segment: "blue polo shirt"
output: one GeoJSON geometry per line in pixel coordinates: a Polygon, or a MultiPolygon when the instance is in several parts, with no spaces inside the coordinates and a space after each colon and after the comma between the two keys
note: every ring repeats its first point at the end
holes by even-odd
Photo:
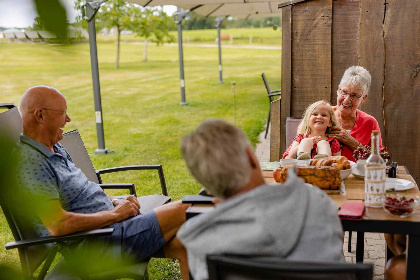
{"type": "MultiPolygon", "coordinates": [[[[21,134],[20,139],[17,145],[20,158],[20,162],[18,170],[19,180],[24,189],[35,195],[41,195],[51,200],[59,200],[63,209],[70,212],[83,213],[95,213],[101,211],[110,210],[114,208],[112,203],[99,185],[88,180],[84,173],[74,165],[70,156],[61,144],[57,143],[53,148],[54,152],[50,151],[47,147],[43,145],[31,138],[21,134]]],[[[36,219],[33,223],[36,231],[39,236],[49,236],[50,234],[40,220],[36,219]]]]}

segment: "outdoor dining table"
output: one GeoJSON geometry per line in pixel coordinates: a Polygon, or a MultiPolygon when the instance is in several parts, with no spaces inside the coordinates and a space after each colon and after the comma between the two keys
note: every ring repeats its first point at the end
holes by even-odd
{"type": "MultiPolygon", "coordinates": [[[[363,262],[364,244],[364,233],[369,232],[399,234],[408,234],[407,248],[406,252],[407,268],[407,280],[419,279],[420,275],[420,265],[417,264],[420,259],[420,211],[413,213],[410,217],[402,218],[392,216],[388,214],[381,208],[372,208],[368,207],[366,212],[361,221],[342,220],[343,231],[357,231],[356,262],[363,262]]],[[[364,180],[358,179],[351,175],[344,180],[345,188],[345,192],[327,192],[329,196],[336,204],[338,209],[345,201],[351,201],[364,200],[364,180]]],[[[411,180],[416,186],[404,192],[411,196],[420,194],[418,187],[405,166],[399,166],[397,176],[397,178],[411,180]]],[[[187,218],[203,213],[211,211],[214,207],[210,205],[192,205],[186,212],[187,218]]],[[[261,171],[266,182],[270,183],[274,182],[272,171],[261,171]]]]}

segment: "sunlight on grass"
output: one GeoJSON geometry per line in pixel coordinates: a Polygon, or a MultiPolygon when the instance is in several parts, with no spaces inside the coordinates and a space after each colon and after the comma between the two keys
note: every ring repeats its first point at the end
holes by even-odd
{"type": "MultiPolygon", "coordinates": [[[[148,62],[143,62],[143,45],[124,41],[121,46],[120,69],[114,69],[116,47],[114,42],[101,42],[98,46],[99,62],[106,147],[115,152],[105,155],[93,154],[97,146],[89,52],[88,44],[84,43],[67,46],[56,46],[41,44],[11,43],[0,43],[0,75],[2,82],[1,102],[12,102],[17,105],[23,92],[31,86],[43,84],[55,87],[61,91],[67,99],[68,111],[72,121],[66,127],[66,131],[78,128],[96,169],[114,166],[134,164],[162,164],[170,196],[176,201],[184,195],[197,193],[200,187],[190,175],[181,157],[179,149],[180,139],[195,128],[202,121],[209,118],[221,118],[233,123],[243,129],[254,144],[258,141],[258,134],[263,130],[269,107],[265,89],[260,74],[265,71],[272,88],[280,88],[281,50],[241,49],[223,49],[223,74],[224,84],[219,84],[217,49],[185,46],[184,51],[185,77],[187,106],[180,106],[181,97],[179,83],[178,48],[174,46],[157,46],[149,45],[148,62]],[[236,83],[233,94],[232,82],[236,83]]],[[[126,182],[135,183],[139,194],[151,194],[161,191],[156,171],[149,171],[144,173],[134,172],[104,176],[104,182],[126,182]]],[[[14,240],[1,213],[0,218],[0,263],[19,266],[17,250],[4,251],[4,243],[14,240]]],[[[179,276],[176,262],[157,260],[152,263],[151,279],[173,279],[179,276]],[[165,277],[165,271],[172,271],[165,277]]],[[[183,34],[192,38],[197,31],[183,34]]],[[[206,32],[216,32],[205,30],[203,37],[210,36],[206,32]]],[[[280,47],[281,36],[277,40],[280,47]]],[[[113,191],[112,195],[121,193],[113,191]]]]}

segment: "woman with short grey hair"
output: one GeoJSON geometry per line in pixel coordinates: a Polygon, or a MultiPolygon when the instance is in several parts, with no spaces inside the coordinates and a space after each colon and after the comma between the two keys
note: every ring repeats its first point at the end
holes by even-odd
{"type": "Polygon", "coordinates": [[[371,83],[371,75],[366,69],[360,66],[352,66],[346,70],[338,87],[337,94],[337,105],[333,107],[334,112],[342,128],[333,130],[328,136],[333,137],[343,143],[343,149],[341,154],[354,162],[353,152],[358,146],[363,145],[363,146],[370,143],[372,130],[378,130],[380,138],[380,146],[382,146],[382,142],[379,125],[374,117],[358,109],[359,107],[367,98],[371,83]]]}

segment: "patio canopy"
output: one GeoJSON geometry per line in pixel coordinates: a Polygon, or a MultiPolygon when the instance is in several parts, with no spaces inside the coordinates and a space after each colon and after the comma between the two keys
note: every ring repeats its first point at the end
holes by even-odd
{"type": "Polygon", "coordinates": [[[279,0],[275,1],[271,0],[126,0],[124,1],[137,4],[144,7],[151,6],[174,5],[178,7],[175,20],[178,26],[179,57],[180,69],[181,105],[186,105],[184,72],[182,38],[182,21],[191,10],[205,17],[214,16],[218,17],[215,23],[215,27],[217,27],[217,31],[219,59],[219,83],[223,83],[221,49],[220,30],[222,21],[229,16],[248,19],[249,18],[260,18],[274,16],[279,16],[279,5],[286,5],[302,1],[304,0],[279,0]]]}
{"type": "Polygon", "coordinates": [[[144,7],[149,6],[153,6],[174,5],[183,9],[190,10],[194,9],[194,12],[207,17],[210,16],[231,16],[240,18],[259,17],[279,16],[278,7],[279,4],[292,3],[297,1],[285,0],[276,1],[268,0],[126,0],[127,2],[139,4],[144,7]]]}
{"type": "MultiPolygon", "coordinates": [[[[178,26],[179,55],[180,71],[181,103],[183,105],[187,104],[185,97],[185,87],[183,59],[182,36],[182,21],[190,11],[194,11],[203,16],[219,16],[216,25],[218,29],[219,43],[219,64],[220,82],[222,82],[221,48],[220,41],[220,24],[224,17],[231,16],[241,18],[266,17],[281,15],[278,11],[279,4],[291,4],[304,0],[282,0],[278,1],[262,0],[124,0],[127,2],[137,4],[144,7],[154,6],[173,5],[178,7],[178,12],[173,16],[178,26]]],[[[100,5],[108,0],[86,0],[86,15],[84,18],[89,22],[88,26],[90,46],[93,87],[94,91],[95,111],[97,129],[98,147],[95,153],[107,153],[108,149],[105,147],[100,89],[96,44],[96,35],[95,24],[93,19],[100,5]]]]}

